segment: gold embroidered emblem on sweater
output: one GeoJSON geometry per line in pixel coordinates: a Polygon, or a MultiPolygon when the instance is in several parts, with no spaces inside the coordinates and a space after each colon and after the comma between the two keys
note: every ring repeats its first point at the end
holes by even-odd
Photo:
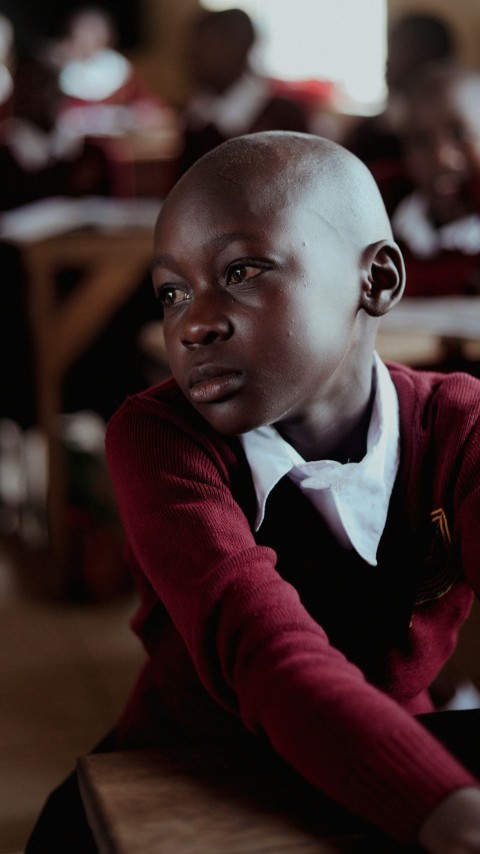
{"type": "Polygon", "coordinates": [[[441,536],[447,551],[450,551],[451,543],[451,536],[445,512],[442,507],[430,512],[430,517],[433,523],[436,527],[436,533],[441,536]]]}
{"type": "Polygon", "coordinates": [[[423,577],[418,579],[415,601],[415,607],[434,601],[444,596],[452,587],[459,574],[459,570],[452,558],[451,549],[451,536],[446,515],[442,507],[430,512],[430,518],[434,529],[433,536],[424,565],[423,577]]]}

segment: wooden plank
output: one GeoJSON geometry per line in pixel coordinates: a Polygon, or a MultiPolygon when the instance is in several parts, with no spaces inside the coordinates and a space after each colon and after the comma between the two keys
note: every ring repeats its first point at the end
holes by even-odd
{"type": "Polygon", "coordinates": [[[240,772],[218,758],[208,762],[191,754],[187,758],[170,751],[150,750],[91,755],[80,758],[78,765],[79,782],[88,817],[101,854],[179,854],[259,854],[263,852],[281,852],[285,854],[338,854],[381,851],[387,854],[384,838],[380,849],[372,839],[366,844],[365,835],[355,829],[325,829],[325,816],[316,823],[307,821],[292,809],[291,814],[285,810],[285,799],[278,793],[274,779],[266,786],[267,778],[257,774],[254,769],[240,772]]]}

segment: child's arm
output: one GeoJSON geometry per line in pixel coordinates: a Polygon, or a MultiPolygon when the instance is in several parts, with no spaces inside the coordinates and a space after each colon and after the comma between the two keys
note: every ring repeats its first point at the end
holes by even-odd
{"type": "Polygon", "coordinates": [[[409,714],[388,696],[367,683],[361,672],[330,644],[325,633],[304,608],[295,589],[281,578],[275,568],[275,553],[256,544],[244,513],[232,496],[226,452],[217,451],[205,437],[155,410],[155,404],[128,404],[109,426],[107,450],[121,515],[129,545],[139,566],[167,609],[189,651],[200,678],[212,696],[254,732],[264,732],[278,753],[320,790],[405,843],[414,840],[425,817],[454,789],[477,785],[475,779],[409,714]]]}
{"type": "MultiPolygon", "coordinates": [[[[432,854],[480,854],[480,788],[460,788],[453,792],[440,802],[427,817],[421,827],[418,839],[423,848],[432,854]]],[[[462,556],[465,573],[478,597],[480,596],[480,577],[478,560],[480,489],[480,479],[477,472],[480,458],[480,430],[474,429],[460,444],[463,449],[464,466],[456,478],[455,491],[455,515],[458,527],[456,535],[462,546],[462,556]]]]}
{"type": "Polygon", "coordinates": [[[432,812],[423,823],[419,835],[419,842],[426,851],[432,854],[480,854],[480,789],[470,788],[464,788],[454,792],[443,800],[432,812]]]}

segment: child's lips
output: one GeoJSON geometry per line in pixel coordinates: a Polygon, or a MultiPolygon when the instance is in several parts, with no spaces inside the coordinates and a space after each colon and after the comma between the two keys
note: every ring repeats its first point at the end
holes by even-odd
{"type": "Polygon", "coordinates": [[[230,367],[214,365],[209,364],[196,367],[191,372],[189,376],[188,383],[191,400],[196,403],[209,403],[218,401],[233,394],[240,389],[243,382],[242,372],[230,367]]]}

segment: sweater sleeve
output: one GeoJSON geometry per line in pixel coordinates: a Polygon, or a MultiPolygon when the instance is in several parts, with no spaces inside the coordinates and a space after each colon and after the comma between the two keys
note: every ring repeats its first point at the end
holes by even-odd
{"type": "Polygon", "coordinates": [[[330,645],[327,635],[302,606],[296,590],[276,573],[274,551],[257,546],[243,511],[233,498],[222,462],[200,438],[159,416],[147,404],[127,403],[111,422],[107,434],[107,455],[126,537],[138,563],[181,634],[202,681],[216,701],[240,716],[251,731],[264,732],[277,752],[318,789],[404,843],[413,839],[426,815],[446,794],[458,787],[478,784],[423,727],[394,701],[366,682],[362,672],[330,645]]]}

